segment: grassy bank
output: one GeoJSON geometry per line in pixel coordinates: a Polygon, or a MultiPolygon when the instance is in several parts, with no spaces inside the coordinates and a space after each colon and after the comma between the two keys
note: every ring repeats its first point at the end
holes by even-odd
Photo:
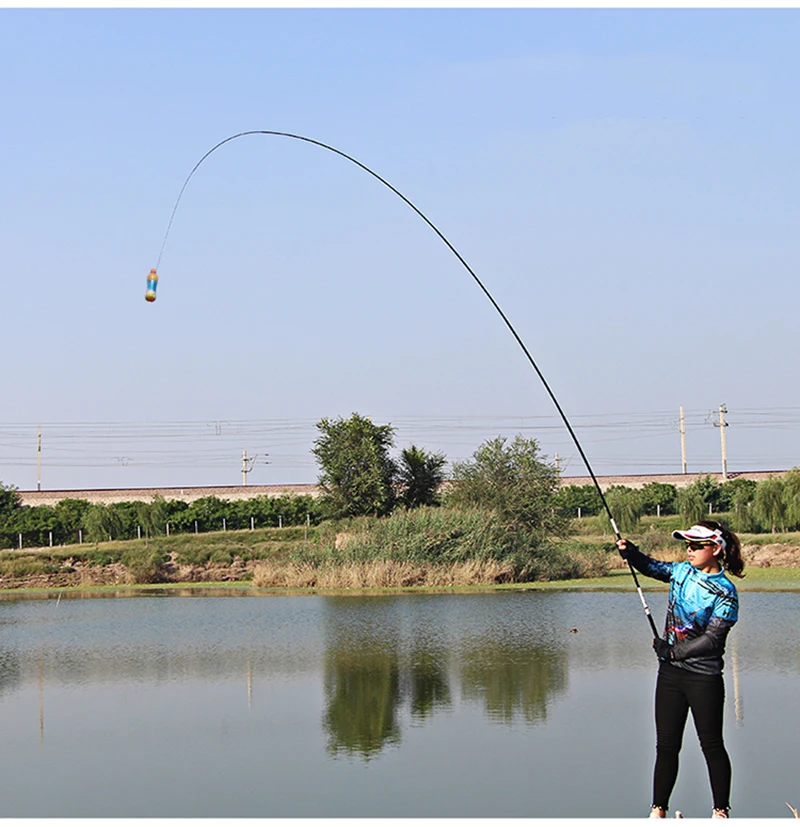
{"type": "Polygon", "coordinates": [[[252,579],[252,571],[257,561],[290,556],[316,543],[316,528],[289,527],[281,529],[269,528],[252,531],[207,532],[201,535],[187,534],[147,539],[78,544],[69,546],[24,550],[5,550],[0,553],[0,588],[43,585],[70,586],[137,585],[177,582],[247,581],[252,579]]]}
{"type": "MultiPolygon", "coordinates": [[[[588,531],[585,521],[575,521],[577,533],[566,541],[509,533],[489,511],[437,508],[403,512],[384,519],[365,518],[326,522],[314,527],[291,527],[206,533],[29,550],[0,552],[0,589],[38,589],[205,586],[287,590],[419,589],[470,588],[474,586],[601,589],[630,588],[630,575],[614,549],[612,535],[588,531]]],[[[800,577],[800,533],[785,535],[742,535],[749,577],[736,583],[743,589],[799,589],[800,577]]],[[[647,553],[664,560],[683,559],[683,547],[670,539],[671,518],[652,518],[664,525],[648,525],[645,531],[629,536],[647,553]]],[[[652,581],[641,583],[647,589],[662,587],[652,581]]]]}
{"type": "Polygon", "coordinates": [[[507,530],[493,513],[476,509],[423,508],[382,518],[361,518],[342,521],[329,521],[319,526],[218,532],[101,543],[0,553],[0,588],[129,585],[224,581],[248,581],[261,588],[376,588],[392,586],[461,586],[570,579],[601,574],[609,569],[609,551],[507,530]]]}
{"type": "MultiPolygon", "coordinates": [[[[651,536],[658,537],[664,546],[672,544],[671,534],[674,530],[686,528],[684,520],[679,515],[643,516],[634,531],[621,533],[638,541],[651,536]]],[[[599,541],[612,542],[614,538],[608,520],[605,516],[593,516],[572,520],[571,525],[574,535],[579,538],[588,539],[594,542],[599,541]]],[[[743,545],[756,545],[760,546],[778,543],[800,546],[800,531],[794,532],[759,533],[737,532],[743,545]]],[[[722,513],[709,515],[713,519],[720,520],[725,526],[735,526],[734,514],[722,513]]]]}

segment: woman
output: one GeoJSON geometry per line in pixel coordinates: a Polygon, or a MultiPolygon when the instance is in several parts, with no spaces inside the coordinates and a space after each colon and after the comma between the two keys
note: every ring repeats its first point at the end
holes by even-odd
{"type": "Polygon", "coordinates": [[[669,563],[658,561],[644,554],[632,542],[620,539],[617,543],[621,556],[643,574],[671,584],[664,638],[656,638],[652,644],[659,660],[655,702],[657,741],[651,818],[666,818],[671,793],[677,777],[679,753],[688,712],[690,708],[708,769],[712,792],[714,818],[728,818],[730,806],[731,765],[723,740],[724,685],[722,676],[725,639],[738,618],[738,594],[727,574],[744,577],[739,538],[716,521],[704,520],[685,531],[674,531],[672,537],[686,542],[688,562],[669,563]]]}

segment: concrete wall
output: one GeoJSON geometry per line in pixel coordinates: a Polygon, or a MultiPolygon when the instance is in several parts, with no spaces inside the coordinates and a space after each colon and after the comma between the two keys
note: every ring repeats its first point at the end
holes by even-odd
{"type": "MultiPolygon", "coordinates": [[[[84,499],[90,502],[107,504],[128,501],[149,501],[157,494],[168,500],[181,500],[189,503],[204,497],[213,496],[230,501],[248,499],[262,496],[309,495],[316,497],[320,495],[320,488],[315,484],[296,484],[292,485],[266,485],[120,489],[60,490],[46,491],[19,491],[22,503],[29,506],[52,505],[63,499],[84,499]]],[[[598,476],[597,480],[603,492],[612,485],[621,485],[631,488],[641,488],[651,482],[667,483],[682,488],[707,475],[719,482],[723,480],[720,472],[705,474],[661,474],[610,476],[598,476]]],[[[727,479],[742,478],[758,481],[785,474],[785,471],[730,472],[727,479]]],[[[561,478],[562,485],[588,485],[593,484],[589,476],[566,476],[561,478]]]]}
{"type": "Polygon", "coordinates": [[[166,500],[179,500],[189,503],[204,497],[214,496],[230,501],[250,499],[262,496],[310,495],[315,497],[319,495],[319,487],[313,484],[289,485],[210,486],[206,487],[114,489],[65,490],[39,491],[19,491],[23,505],[35,506],[42,505],[54,505],[62,499],[85,499],[92,503],[108,504],[129,501],[149,501],[158,494],[166,500]]]}

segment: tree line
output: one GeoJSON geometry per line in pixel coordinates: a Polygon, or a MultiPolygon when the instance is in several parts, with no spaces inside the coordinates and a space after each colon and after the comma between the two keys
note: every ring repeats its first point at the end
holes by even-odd
{"type": "MultiPolygon", "coordinates": [[[[720,483],[708,475],[699,478],[689,485],[681,488],[668,484],[653,482],[638,490],[622,486],[612,486],[603,493],[621,530],[632,531],[643,517],[659,515],[679,515],[688,526],[711,514],[725,513],[734,531],[753,533],[800,531],[800,468],[793,468],[781,477],[772,477],[760,482],[741,478],[736,478],[720,483]]],[[[571,517],[598,515],[605,512],[594,485],[562,487],[555,498],[559,508],[571,517]]]]}
{"type": "Polygon", "coordinates": [[[132,501],[109,504],[92,503],[83,499],[63,499],[54,506],[23,506],[15,488],[0,484],[0,547],[8,548],[17,547],[21,534],[23,546],[43,546],[75,543],[133,539],[166,535],[168,525],[170,533],[202,532],[228,530],[298,525],[308,523],[317,525],[322,517],[319,502],[309,495],[263,496],[247,500],[229,501],[212,496],[201,498],[189,503],[179,500],[167,500],[157,495],[150,502],[132,501]]]}

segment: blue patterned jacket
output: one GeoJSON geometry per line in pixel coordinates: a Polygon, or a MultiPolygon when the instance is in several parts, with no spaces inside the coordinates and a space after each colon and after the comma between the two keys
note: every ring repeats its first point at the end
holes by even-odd
{"type": "Polygon", "coordinates": [[[656,560],[629,546],[628,561],[643,574],[670,584],[669,597],[664,637],[672,647],[672,665],[693,672],[703,674],[721,674],[723,669],[723,656],[728,632],[738,619],[738,592],[723,570],[715,574],[703,573],[688,562],[669,563],[656,560]]]}

